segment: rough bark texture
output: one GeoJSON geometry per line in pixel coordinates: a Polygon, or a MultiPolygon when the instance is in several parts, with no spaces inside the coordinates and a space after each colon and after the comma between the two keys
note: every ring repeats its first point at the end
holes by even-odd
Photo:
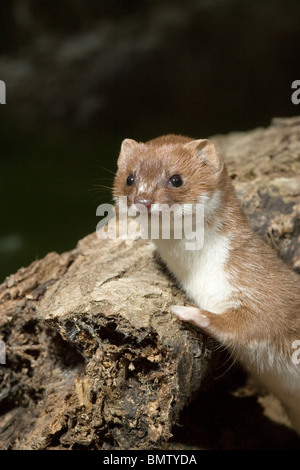
{"type": "MultiPolygon", "coordinates": [[[[73,251],[60,255],[53,253],[10,276],[0,287],[0,335],[6,346],[6,364],[0,366],[0,445],[2,449],[80,449],[140,449],[161,448],[171,436],[181,410],[197,390],[202,390],[214,383],[216,365],[223,353],[215,351],[215,343],[192,328],[181,323],[169,313],[170,304],[188,302],[156,259],[153,246],[149,241],[98,240],[94,233],[79,242],[73,251]]],[[[212,137],[225,156],[231,177],[253,228],[263,236],[295,270],[300,270],[300,118],[274,120],[270,128],[212,137]]],[[[214,448],[213,444],[203,439],[203,429],[198,447],[214,448]]],[[[268,395],[259,398],[263,409],[268,409],[268,395]]],[[[280,421],[281,411],[275,417],[273,408],[273,419],[280,421]]],[[[228,443],[222,447],[235,447],[228,443]]],[[[283,417],[281,422],[288,425],[283,417]]]]}
{"type": "Polygon", "coordinates": [[[183,302],[184,298],[156,261],[152,244],[144,241],[101,241],[93,233],[80,242],[75,250],[60,256],[54,253],[11,276],[1,288],[1,322],[4,340],[7,346],[7,364],[1,368],[2,380],[1,404],[4,414],[1,421],[2,446],[23,449],[42,449],[51,447],[144,449],[159,446],[171,436],[171,425],[176,421],[179,411],[192,393],[200,387],[210,363],[211,349],[206,345],[210,342],[191,329],[185,328],[167,311],[174,301],[183,302]]]}
{"type": "Polygon", "coordinates": [[[300,117],[287,119],[276,118],[272,121],[272,125],[267,129],[258,129],[243,133],[232,133],[226,136],[214,137],[213,139],[225,156],[230,175],[233,180],[238,195],[250,222],[251,227],[261,235],[277,250],[280,256],[296,270],[300,272],[300,134],[300,117]]]}

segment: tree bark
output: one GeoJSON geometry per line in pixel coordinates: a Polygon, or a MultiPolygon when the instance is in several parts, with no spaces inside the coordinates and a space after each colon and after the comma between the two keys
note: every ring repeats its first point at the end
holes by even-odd
{"type": "MultiPolygon", "coordinates": [[[[215,350],[215,342],[189,326],[179,322],[169,311],[171,304],[188,304],[188,300],[156,258],[153,243],[142,240],[99,240],[94,233],[80,241],[74,250],[60,255],[53,253],[8,277],[0,287],[0,337],[6,346],[6,364],[0,365],[0,443],[2,449],[144,449],[159,448],[169,439],[180,412],[197,390],[202,389],[213,379],[215,367],[223,353],[215,350]]],[[[225,155],[231,178],[253,229],[260,233],[293,269],[300,271],[300,118],[274,120],[269,128],[211,138],[225,155]]]]}

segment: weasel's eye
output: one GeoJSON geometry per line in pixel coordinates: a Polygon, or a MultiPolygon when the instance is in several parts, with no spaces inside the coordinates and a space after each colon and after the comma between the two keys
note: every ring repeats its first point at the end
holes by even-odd
{"type": "Polygon", "coordinates": [[[135,175],[131,174],[127,177],[126,181],[126,185],[128,186],[132,186],[135,180],[134,176],[135,175]]]}
{"type": "Polygon", "coordinates": [[[183,182],[183,181],[180,175],[176,174],[172,176],[169,181],[169,185],[174,187],[178,187],[182,186],[183,182]]]}

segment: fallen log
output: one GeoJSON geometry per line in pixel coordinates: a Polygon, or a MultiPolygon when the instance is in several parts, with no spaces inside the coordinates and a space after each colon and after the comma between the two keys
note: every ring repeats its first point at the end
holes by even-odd
{"type": "MultiPolygon", "coordinates": [[[[161,448],[170,438],[181,411],[196,391],[204,389],[214,380],[216,366],[225,353],[216,349],[216,343],[188,325],[180,323],[169,311],[171,304],[189,303],[156,257],[153,243],[143,240],[100,240],[94,233],[80,241],[74,250],[60,255],[53,253],[8,277],[0,287],[0,337],[6,346],[6,363],[0,366],[0,444],[2,449],[144,449],[161,448]]],[[[293,269],[300,272],[300,118],[276,119],[269,128],[212,137],[215,143],[225,156],[231,178],[253,229],[259,233],[293,269]]]]}

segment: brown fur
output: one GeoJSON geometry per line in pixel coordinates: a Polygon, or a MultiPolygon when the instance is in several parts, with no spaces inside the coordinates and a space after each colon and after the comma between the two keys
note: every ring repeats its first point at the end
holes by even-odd
{"type": "Polygon", "coordinates": [[[123,196],[127,196],[129,205],[134,203],[136,198],[135,187],[127,187],[125,183],[127,176],[131,173],[137,174],[141,173],[152,183],[156,183],[150,194],[147,192],[147,197],[151,199],[153,203],[170,204],[186,202],[192,203],[196,203],[200,191],[213,191],[215,187],[213,178],[208,179],[206,174],[201,174],[201,168],[206,166],[199,161],[198,157],[191,158],[191,152],[183,147],[183,145],[193,140],[182,136],[168,135],[150,141],[145,144],[138,144],[125,151],[121,151],[118,163],[118,171],[115,178],[113,193],[114,197],[123,196]],[[174,188],[168,187],[169,178],[173,175],[178,173],[182,175],[186,184],[182,187],[178,188],[174,188]]]}
{"type": "Polygon", "coordinates": [[[230,347],[237,345],[244,347],[254,341],[266,341],[278,352],[290,357],[293,351],[291,347],[292,340],[300,339],[300,277],[294,273],[277,257],[275,252],[260,238],[251,231],[246,218],[239,203],[222,158],[214,149],[208,157],[212,160],[205,163],[201,160],[193,147],[193,140],[184,136],[166,135],[150,141],[145,144],[138,144],[132,141],[124,145],[120,154],[113,192],[114,196],[128,196],[129,205],[137,201],[137,196],[147,198],[153,203],[165,203],[171,205],[175,203],[196,203],[200,195],[204,193],[212,194],[218,188],[221,192],[221,202],[214,215],[207,223],[212,224],[217,217],[222,223],[218,229],[232,237],[232,250],[226,267],[233,285],[237,291],[233,294],[240,304],[239,308],[226,311],[220,315],[203,312],[210,319],[210,325],[205,329],[230,347]],[[146,178],[151,184],[152,191],[137,195],[135,186],[127,187],[125,183],[127,176],[131,173],[135,174],[137,179],[146,178]],[[184,180],[184,186],[177,188],[168,187],[169,178],[174,174],[180,174],[184,180]],[[187,148],[188,142],[192,145],[187,148]]]}

